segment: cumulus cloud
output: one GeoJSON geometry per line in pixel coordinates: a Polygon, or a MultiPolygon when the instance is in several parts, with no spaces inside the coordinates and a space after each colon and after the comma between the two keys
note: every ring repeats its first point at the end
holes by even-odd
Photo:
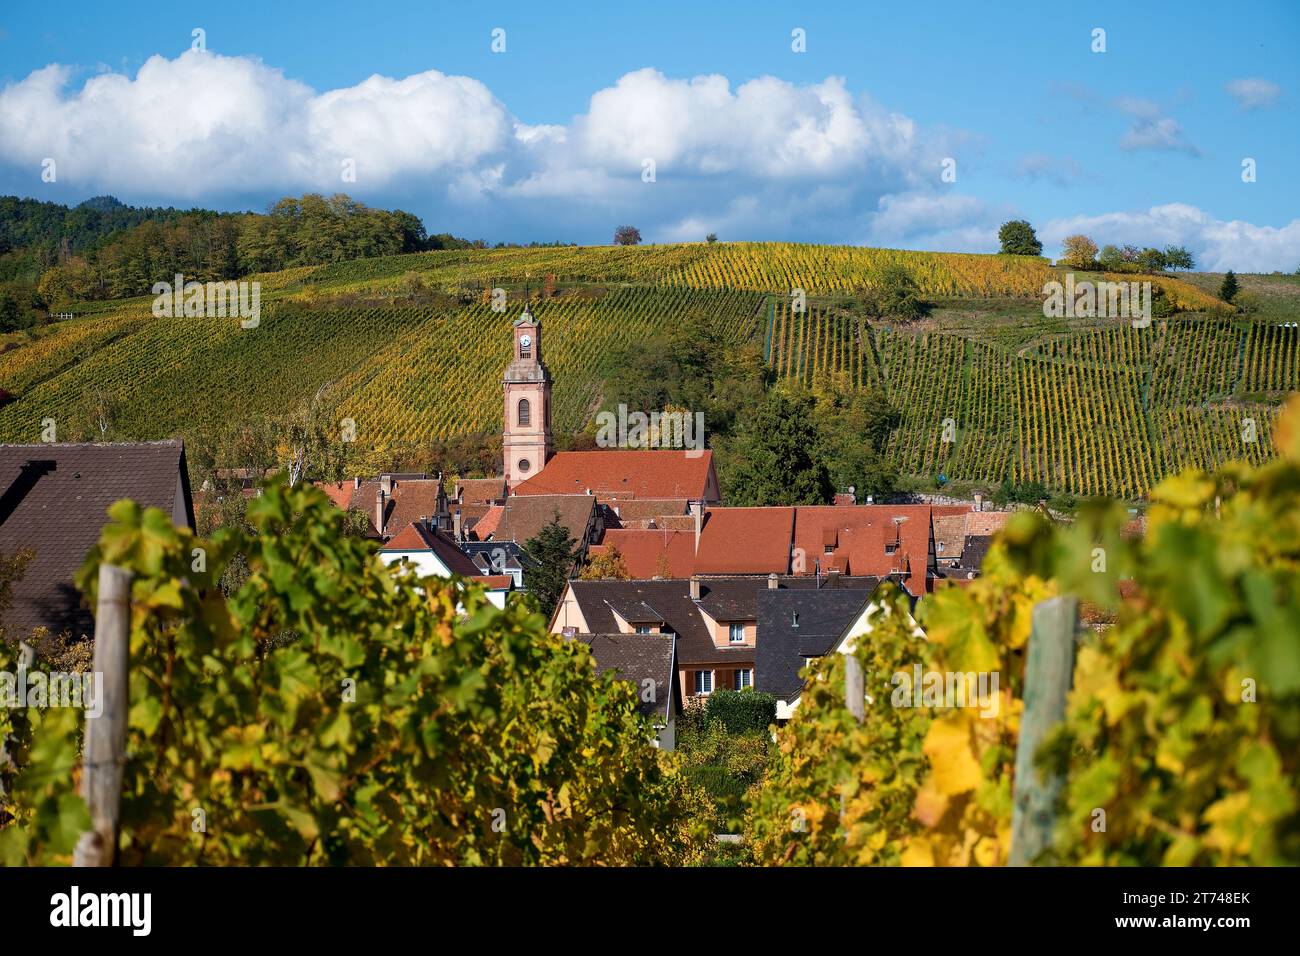
{"type": "MultiPolygon", "coordinates": [[[[73,190],[117,192],[134,201],[218,203],[230,197],[270,199],[288,192],[344,190],[366,199],[414,207],[438,226],[510,238],[590,238],[604,234],[611,221],[636,222],[650,241],[699,240],[712,231],[727,239],[777,238],[953,250],[993,251],[998,224],[1027,211],[975,198],[939,178],[945,156],[959,157],[963,175],[978,160],[984,142],[972,131],[929,128],[850,89],[840,77],[800,85],[766,75],[734,87],[723,75],[672,78],[654,69],[637,69],[592,95],[584,111],[563,124],[532,125],[516,117],[478,80],[431,70],[400,79],[375,75],[351,87],[319,92],[257,59],[190,50],[172,59],[151,56],[133,76],[107,72],[78,82],[71,68],[52,64],[0,89],[0,163],[37,176],[44,157],[57,160],[60,185],[73,190]],[[355,184],[341,177],[343,161],[355,163],[355,184]],[[653,182],[642,177],[646,159],[655,163],[653,182]]],[[[1208,268],[1293,268],[1300,255],[1300,224],[1273,228],[1216,220],[1192,206],[1172,205],[1053,222],[1041,231],[1046,242],[1083,230],[1100,243],[1187,244],[1208,268]]],[[[1155,102],[1127,97],[1104,105],[1132,118],[1125,148],[1197,151],[1175,121],[1155,102]]],[[[1014,171],[1019,178],[1068,184],[1084,176],[1071,156],[1029,154],[1014,171]]],[[[1252,109],[1277,99],[1266,87],[1228,87],[1252,109]]],[[[1068,95],[1100,104],[1100,97],[1069,89],[1068,95]]]]}
{"type": "Polygon", "coordinates": [[[431,71],[399,79],[375,75],[352,87],[318,92],[254,58],[190,50],[173,59],[152,56],[133,77],[112,73],[89,78],[77,89],[70,69],[52,65],[0,90],[0,160],[35,170],[46,156],[56,159],[61,183],[166,201],[313,189],[436,195],[455,203],[480,203],[486,199],[535,203],[582,200],[659,211],[658,224],[675,232],[694,227],[662,215],[663,208],[709,208],[720,223],[737,227],[761,205],[776,217],[768,225],[807,224],[811,212],[847,222],[888,193],[935,179],[942,148],[962,134],[922,136],[913,120],[849,91],[840,77],[800,86],[766,75],[733,88],[723,75],[671,78],[654,69],[636,70],[593,94],[585,111],[564,125],[531,125],[518,119],[478,80],[431,71]],[[654,163],[654,191],[641,178],[646,161],[654,163]],[[343,178],[345,161],[355,172],[355,180],[343,178]]]}
{"type": "Polygon", "coordinates": [[[56,161],[60,178],[96,187],[152,195],[192,198],[227,190],[341,188],[343,160],[354,161],[358,179],[380,184],[414,172],[466,172],[505,146],[513,132],[506,110],[479,81],[432,71],[397,80],[375,76],[353,87],[320,94],[255,59],[190,50],[171,60],[155,55],[142,65],[134,78],[112,72],[89,78],[79,90],[69,89],[72,73],[66,66],[49,66],[0,91],[0,155],[10,162],[37,165],[48,156],[56,161]]]}
{"type": "Polygon", "coordinates": [[[1242,271],[1263,272],[1278,270],[1292,272],[1300,260],[1300,218],[1280,227],[1260,226],[1239,220],[1221,221],[1193,205],[1174,203],[1139,211],[1125,211],[1053,220],[1040,230],[1041,237],[1048,243],[1058,243],[1068,235],[1079,233],[1087,235],[1100,245],[1111,244],[1161,247],[1171,244],[1186,246],[1196,256],[1198,268],[1215,272],[1231,268],[1242,271]]]}
{"type": "Polygon", "coordinates": [[[1281,89],[1276,83],[1262,78],[1238,78],[1227,83],[1225,88],[1243,110],[1254,110],[1269,107],[1280,97],[1281,89]]]}
{"type": "Polygon", "coordinates": [[[616,84],[593,95],[587,113],[575,120],[575,139],[586,162],[607,168],[639,169],[644,159],[653,159],[657,167],[701,174],[740,173],[768,178],[800,178],[836,175],[866,166],[869,160],[899,163],[914,152],[918,138],[914,121],[851,96],[840,77],[801,87],[770,76],[752,80],[732,91],[726,77],[711,75],[685,80],[669,78],[649,67],[623,76],[616,84]]]}

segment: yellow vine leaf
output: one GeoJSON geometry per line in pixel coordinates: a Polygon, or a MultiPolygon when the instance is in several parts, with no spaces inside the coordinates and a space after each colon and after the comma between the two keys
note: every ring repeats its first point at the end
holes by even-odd
{"type": "Polygon", "coordinates": [[[969,718],[963,713],[956,713],[934,721],[929,728],[922,750],[931,762],[931,781],[939,793],[950,796],[967,792],[979,786],[984,781],[979,765],[972,752],[969,718]]]}

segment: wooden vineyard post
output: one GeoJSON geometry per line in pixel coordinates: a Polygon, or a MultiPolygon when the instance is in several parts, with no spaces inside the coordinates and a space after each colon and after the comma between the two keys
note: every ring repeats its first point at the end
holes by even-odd
{"type": "Polygon", "coordinates": [[[865,719],[865,689],[864,676],[861,663],[853,653],[845,653],[845,702],[846,706],[860,724],[865,719]]]}
{"type": "Polygon", "coordinates": [[[87,716],[81,785],[81,793],[90,814],[92,829],[81,835],[74,853],[73,866],[111,866],[115,861],[118,844],[118,830],[128,711],[128,663],[131,574],[124,569],[104,564],[100,566],[93,666],[99,684],[94,701],[99,715],[87,716]]]}
{"type": "Polygon", "coordinates": [[[1045,778],[1033,765],[1035,751],[1056,725],[1064,719],[1067,695],[1072,685],[1078,609],[1077,597],[1060,596],[1038,603],[1033,610],[1024,687],[1024,703],[1015,763],[1012,840],[1009,861],[1012,866],[1027,866],[1051,843],[1056,801],[1063,783],[1059,774],[1045,778]]]}

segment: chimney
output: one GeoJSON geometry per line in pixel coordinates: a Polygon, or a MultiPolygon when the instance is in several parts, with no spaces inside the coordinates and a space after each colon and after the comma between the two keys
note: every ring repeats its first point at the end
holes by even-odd
{"type": "Polygon", "coordinates": [[[383,493],[387,496],[391,496],[393,488],[393,476],[390,474],[383,474],[380,478],[380,486],[383,493]]]}
{"type": "Polygon", "coordinates": [[[699,601],[701,598],[701,582],[699,576],[692,576],[690,579],[690,596],[693,601],[699,601]]]}
{"type": "Polygon", "coordinates": [[[974,509],[977,513],[983,511],[983,494],[977,491],[974,495],[975,506],[974,509]]]}
{"type": "Polygon", "coordinates": [[[694,520],[695,546],[695,551],[698,552],[704,517],[704,502],[701,500],[694,500],[689,503],[689,508],[694,520]]]}
{"type": "Polygon", "coordinates": [[[455,540],[459,542],[463,540],[463,536],[462,515],[461,511],[458,507],[453,513],[452,517],[453,527],[453,533],[455,540]]]}
{"type": "Polygon", "coordinates": [[[386,493],[382,486],[377,492],[375,518],[374,523],[377,530],[382,538],[385,529],[386,493]]]}
{"type": "Polygon", "coordinates": [[[773,572],[768,575],[768,589],[777,589],[779,585],[778,575],[774,572],[773,572]]]}

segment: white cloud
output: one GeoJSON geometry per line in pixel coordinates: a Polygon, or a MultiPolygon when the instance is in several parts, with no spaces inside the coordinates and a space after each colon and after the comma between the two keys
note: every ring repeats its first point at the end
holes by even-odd
{"type": "Polygon", "coordinates": [[[1280,97],[1281,89],[1277,84],[1262,78],[1238,78],[1226,84],[1226,90],[1238,103],[1243,110],[1261,109],[1270,106],[1280,97]]]}
{"type": "Polygon", "coordinates": [[[821,83],[800,87],[769,76],[745,83],[732,92],[725,76],[709,75],[686,80],[672,79],[649,67],[623,76],[614,86],[598,91],[591,99],[588,112],[575,121],[575,135],[583,158],[594,165],[640,171],[642,160],[654,158],[657,168],[709,175],[735,172],[766,177],[818,177],[863,167],[870,157],[897,161],[913,152],[917,138],[914,121],[852,98],[841,78],[831,78],[821,83]]]}
{"type": "MultiPolygon", "coordinates": [[[[915,121],[850,90],[837,76],[802,86],[766,75],[734,87],[718,74],[675,79],[649,68],[632,72],[593,94],[585,111],[564,125],[531,125],[513,116],[481,81],[430,71],[399,79],[376,75],[348,88],[318,92],[256,59],[189,50],[175,58],[150,57],[133,77],[107,71],[76,85],[71,69],[54,64],[0,90],[0,163],[38,175],[42,158],[54,157],[65,189],[119,192],[134,201],[214,201],[231,196],[268,198],[310,189],[421,203],[437,231],[450,227],[443,212],[475,234],[494,231],[506,238],[533,238],[521,229],[556,239],[591,238],[618,222],[635,222],[649,241],[698,240],[711,231],[727,239],[769,238],[992,252],[999,223],[1025,211],[971,197],[940,181],[943,157],[958,157],[962,177],[978,164],[983,141],[970,131],[919,127],[915,121]],[[343,159],[356,161],[356,184],[341,179],[343,159]],[[654,183],[641,180],[645,158],[657,164],[654,183]]],[[[1082,230],[1100,243],[1183,244],[1194,250],[1205,268],[1292,269],[1300,258],[1300,220],[1278,228],[1214,219],[1193,206],[1179,204],[1051,222],[1041,232],[1048,243],[1082,230]]],[[[1174,149],[1198,153],[1176,122],[1152,101],[1127,97],[1105,104],[1133,119],[1122,145],[1130,149],[1174,149]]],[[[1083,177],[1076,160],[1037,152],[1021,159],[1016,175],[1067,184],[1083,177]]],[[[1228,84],[1243,106],[1263,105],[1277,97],[1261,80],[1228,84]]]]}
{"type": "Polygon", "coordinates": [[[156,55],[145,62],[133,78],[112,72],[89,78],[79,90],[68,90],[71,70],[52,65],[0,90],[0,156],[12,163],[38,165],[45,156],[56,159],[60,179],[97,187],[157,196],[191,198],[228,190],[342,188],[342,160],[355,160],[358,182],[381,184],[414,172],[464,172],[507,144],[512,131],[506,111],[479,81],[430,71],[399,80],[375,76],[351,88],[319,94],[255,59],[189,50],[172,60],[156,55]]]}
{"type": "Polygon", "coordinates": [[[1300,262],[1300,218],[1281,227],[1261,226],[1238,220],[1218,220],[1193,205],[1174,203],[1139,211],[1126,211],[1053,220],[1039,231],[1045,243],[1059,243],[1067,234],[1084,233],[1100,245],[1108,244],[1148,246],[1183,245],[1194,253],[1199,270],[1218,271],[1230,268],[1249,272],[1293,271],[1300,262]]]}
{"type": "Polygon", "coordinates": [[[1120,142],[1121,149],[1138,150],[1145,149],[1182,151],[1194,156],[1200,156],[1200,150],[1188,140],[1179,123],[1171,117],[1163,116],[1159,105],[1149,100],[1130,97],[1121,97],[1116,102],[1117,109],[1135,118],[1120,142]]]}

